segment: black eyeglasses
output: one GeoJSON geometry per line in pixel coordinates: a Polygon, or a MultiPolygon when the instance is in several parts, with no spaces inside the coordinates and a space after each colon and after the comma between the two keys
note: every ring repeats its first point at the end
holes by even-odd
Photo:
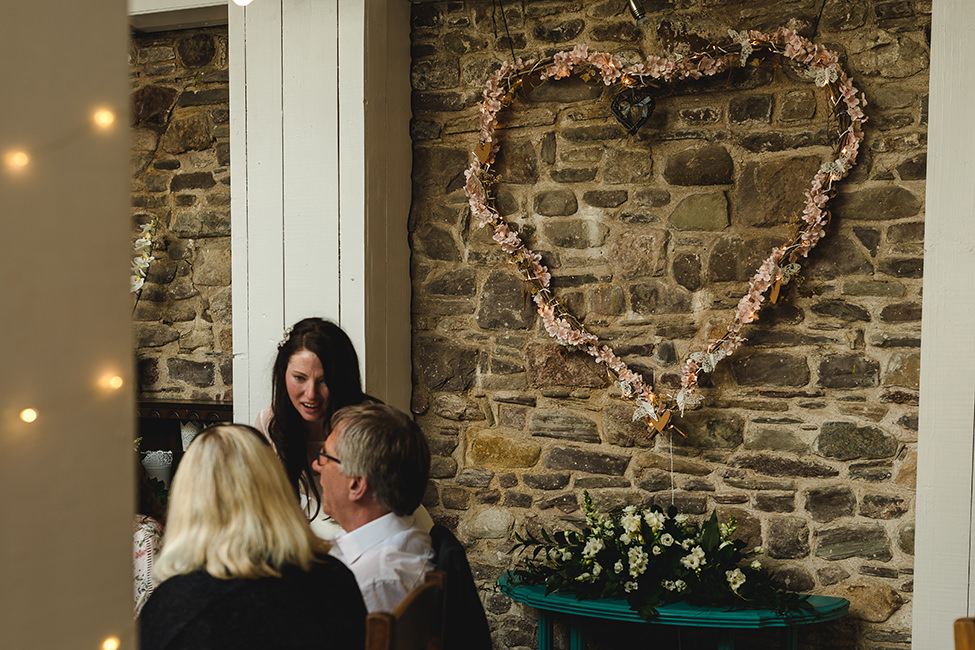
{"type": "Polygon", "coordinates": [[[319,451],[318,455],[319,463],[320,465],[324,465],[325,459],[333,461],[337,464],[341,464],[341,460],[333,456],[326,453],[323,445],[319,451]]]}

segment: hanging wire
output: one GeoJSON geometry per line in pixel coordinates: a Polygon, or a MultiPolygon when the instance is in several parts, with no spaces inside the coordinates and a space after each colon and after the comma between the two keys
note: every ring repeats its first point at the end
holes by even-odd
{"type": "Polygon", "coordinates": [[[516,58],[513,46],[513,40],[510,33],[507,22],[503,2],[503,0],[492,0],[492,20],[494,27],[495,39],[498,35],[498,30],[496,14],[499,6],[504,29],[508,42],[511,53],[511,61],[514,62],[516,58]]]}
{"type": "Polygon", "coordinates": [[[818,28],[825,8],[826,0],[822,0],[819,10],[814,23],[812,33],[809,40],[814,40],[818,32],[818,28]]]}
{"type": "Polygon", "coordinates": [[[675,495],[674,472],[674,463],[673,440],[673,432],[671,431],[668,436],[670,445],[670,471],[671,493],[671,505],[675,505],[675,495]]]}

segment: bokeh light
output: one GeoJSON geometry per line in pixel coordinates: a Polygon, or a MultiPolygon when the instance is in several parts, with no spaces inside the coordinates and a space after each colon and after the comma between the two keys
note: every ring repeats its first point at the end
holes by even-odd
{"type": "Polygon", "coordinates": [[[4,159],[5,165],[12,170],[19,170],[27,166],[30,162],[30,157],[27,152],[20,150],[15,150],[5,154],[4,159]]]}
{"type": "Polygon", "coordinates": [[[123,377],[114,372],[110,372],[99,377],[97,383],[100,388],[108,390],[118,390],[124,385],[124,381],[123,377]]]}
{"type": "Polygon", "coordinates": [[[104,129],[112,125],[115,120],[115,115],[111,110],[105,109],[98,109],[93,114],[92,118],[96,126],[104,129]]]}

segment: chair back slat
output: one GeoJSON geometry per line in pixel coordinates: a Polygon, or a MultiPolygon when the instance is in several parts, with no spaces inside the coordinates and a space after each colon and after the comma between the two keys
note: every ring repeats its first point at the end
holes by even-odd
{"type": "Polygon", "coordinates": [[[366,623],[366,650],[442,650],[446,575],[442,572],[432,571],[427,574],[424,583],[411,592],[407,596],[392,613],[372,613],[368,615],[366,623]]]}
{"type": "Polygon", "coordinates": [[[365,646],[366,650],[385,650],[391,647],[395,620],[392,614],[383,612],[376,612],[368,615],[366,623],[366,642],[365,646]]]}
{"type": "Polygon", "coordinates": [[[975,650],[975,618],[959,618],[954,623],[955,650],[975,650]]]}

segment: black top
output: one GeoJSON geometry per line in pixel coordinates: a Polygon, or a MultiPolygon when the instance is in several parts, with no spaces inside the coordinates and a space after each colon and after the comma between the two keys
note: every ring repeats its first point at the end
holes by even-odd
{"type": "Polygon", "coordinates": [[[241,579],[217,579],[202,571],[170,578],[157,587],[144,607],[140,619],[140,650],[279,650],[320,648],[332,650],[361,649],[364,645],[366,609],[353,574],[340,561],[325,555],[306,573],[295,567],[286,567],[281,578],[241,579]]]}
{"type": "Polygon", "coordinates": [[[445,621],[443,645],[444,650],[491,650],[492,646],[491,634],[489,626],[464,548],[450,530],[441,525],[434,525],[430,532],[435,555],[435,569],[446,572],[446,588],[445,621]]]}

